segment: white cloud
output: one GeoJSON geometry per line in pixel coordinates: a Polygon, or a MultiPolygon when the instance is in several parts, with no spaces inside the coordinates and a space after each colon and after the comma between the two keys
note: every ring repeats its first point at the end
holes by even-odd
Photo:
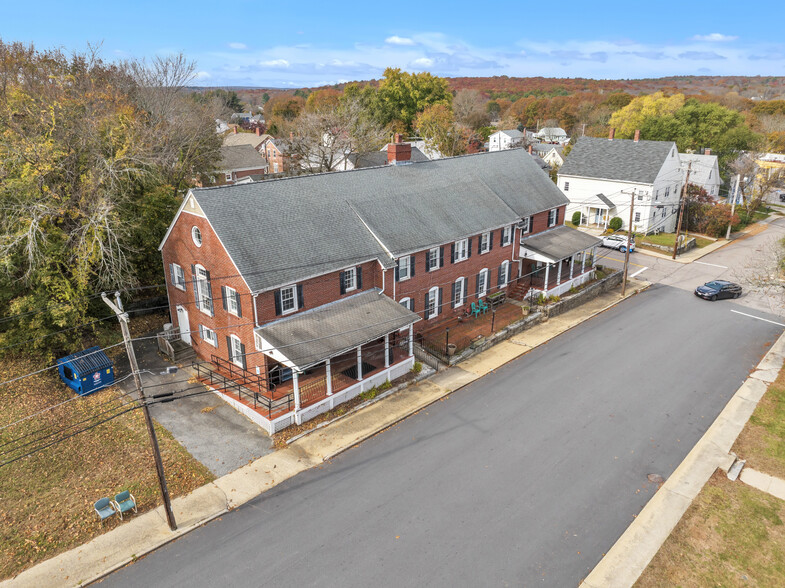
{"type": "Polygon", "coordinates": [[[232,49],[240,50],[247,49],[247,45],[243,43],[237,42],[231,42],[227,45],[232,49]]]}
{"type": "Polygon", "coordinates": [[[195,79],[199,80],[204,79],[208,79],[212,77],[210,73],[206,71],[200,71],[196,73],[195,78],[195,79]]]}
{"type": "Polygon", "coordinates": [[[265,61],[260,62],[260,65],[267,67],[280,68],[288,68],[290,65],[289,61],[282,59],[277,59],[273,60],[265,61]]]}
{"type": "Polygon", "coordinates": [[[432,67],[435,63],[433,59],[423,57],[414,60],[411,62],[413,66],[418,67],[432,67]]]}
{"type": "Polygon", "coordinates": [[[724,35],[720,33],[712,33],[707,35],[695,35],[692,39],[697,41],[720,42],[726,42],[738,40],[738,36],[724,35]]]}
{"type": "Polygon", "coordinates": [[[416,44],[414,40],[409,38],[393,35],[385,39],[385,43],[392,45],[405,46],[413,46],[416,44]]]}

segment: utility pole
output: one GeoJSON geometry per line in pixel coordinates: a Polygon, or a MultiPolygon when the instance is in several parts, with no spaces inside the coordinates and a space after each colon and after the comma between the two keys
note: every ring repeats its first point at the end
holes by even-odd
{"type": "Polygon", "coordinates": [[[128,325],[129,315],[123,311],[119,292],[115,292],[116,304],[112,302],[104,291],[101,295],[104,302],[117,314],[135,383],[144,415],[145,421],[149,435],[155,463],[160,489],[162,495],[167,521],[171,530],[174,531],[178,528],[173,514],[157,438],[142,386],[141,379],[128,325]]]}
{"type": "Polygon", "coordinates": [[[737,198],[740,181],[740,174],[736,174],[736,183],[735,188],[733,194],[732,206],[731,211],[731,219],[729,220],[729,224],[727,230],[726,236],[726,240],[730,239],[731,232],[732,220],[735,210],[735,206],[737,198]]]}
{"type": "MultiPolygon", "coordinates": [[[[627,244],[625,251],[624,271],[622,285],[622,297],[625,297],[626,289],[628,272],[630,249],[633,230],[633,213],[636,189],[631,190],[631,200],[627,244]]],[[[622,193],[626,193],[623,190],[622,193]]]]}
{"type": "Polygon", "coordinates": [[[681,228],[684,206],[687,194],[687,188],[691,171],[691,162],[689,162],[685,182],[682,191],[677,227],[672,258],[675,260],[677,253],[681,228]]]}

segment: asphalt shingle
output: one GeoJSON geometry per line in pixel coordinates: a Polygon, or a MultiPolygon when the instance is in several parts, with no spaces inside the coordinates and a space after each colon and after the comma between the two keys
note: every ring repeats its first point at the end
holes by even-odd
{"type": "Polygon", "coordinates": [[[653,183],[670,152],[675,146],[674,142],[663,141],[629,140],[588,137],[580,137],[566,159],[559,172],[559,176],[572,176],[646,183],[653,183]]]}

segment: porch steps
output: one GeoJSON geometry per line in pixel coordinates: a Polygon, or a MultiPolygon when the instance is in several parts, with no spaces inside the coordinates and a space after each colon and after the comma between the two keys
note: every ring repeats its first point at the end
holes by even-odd
{"type": "Polygon", "coordinates": [[[513,287],[509,289],[508,296],[514,300],[523,301],[529,289],[528,286],[522,283],[518,283],[513,287]]]}

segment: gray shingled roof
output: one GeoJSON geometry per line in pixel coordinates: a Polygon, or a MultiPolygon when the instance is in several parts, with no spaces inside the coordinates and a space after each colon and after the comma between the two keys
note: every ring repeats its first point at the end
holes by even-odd
{"type": "Polygon", "coordinates": [[[221,146],[220,151],[221,158],[217,169],[222,170],[257,169],[262,169],[267,167],[267,160],[249,144],[244,145],[226,146],[221,146]]]}
{"type": "Polygon", "coordinates": [[[265,139],[273,137],[268,134],[256,135],[255,133],[243,132],[239,132],[237,133],[230,133],[225,136],[222,143],[226,146],[246,145],[250,145],[256,149],[265,139]]]}
{"type": "Polygon", "coordinates": [[[392,261],[368,229],[396,256],[455,240],[517,222],[520,218],[568,203],[567,199],[524,149],[517,149],[395,166],[388,166],[278,179],[243,185],[195,189],[191,191],[253,292],[279,287],[372,259],[378,259],[388,267],[392,261]]]}
{"type": "Polygon", "coordinates": [[[566,159],[559,171],[559,176],[572,176],[646,183],[652,184],[674,145],[671,141],[638,141],[615,139],[611,141],[605,138],[580,137],[566,159]]]}
{"type": "Polygon", "coordinates": [[[685,178],[688,163],[692,162],[690,173],[690,183],[699,186],[704,186],[710,183],[717,183],[722,184],[722,178],[717,174],[713,173],[710,179],[709,175],[713,170],[718,161],[717,155],[688,154],[680,153],[680,158],[683,164],[685,178]]]}
{"type": "Polygon", "coordinates": [[[513,139],[522,138],[524,136],[522,132],[516,129],[510,129],[508,130],[501,130],[497,132],[499,132],[506,135],[511,138],[513,139]]]}
{"type": "Polygon", "coordinates": [[[373,341],[420,320],[419,316],[375,289],[371,289],[341,300],[270,323],[255,330],[262,338],[282,353],[299,369],[304,369],[373,341]]]}
{"type": "MultiPolygon", "coordinates": [[[[349,161],[357,168],[361,168],[388,165],[388,156],[387,151],[375,151],[364,153],[351,153],[348,157],[349,161]]],[[[418,148],[412,146],[411,153],[411,161],[416,162],[429,161],[428,157],[423,154],[418,148]]]]}
{"type": "Polygon", "coordinates": [[[562,225],[544,232],[524,239],[520,245],[525,248],[545,256],[555,261],[566,258],[578,252],[600,245],[601,240],[584,232],[562,225]]]}

